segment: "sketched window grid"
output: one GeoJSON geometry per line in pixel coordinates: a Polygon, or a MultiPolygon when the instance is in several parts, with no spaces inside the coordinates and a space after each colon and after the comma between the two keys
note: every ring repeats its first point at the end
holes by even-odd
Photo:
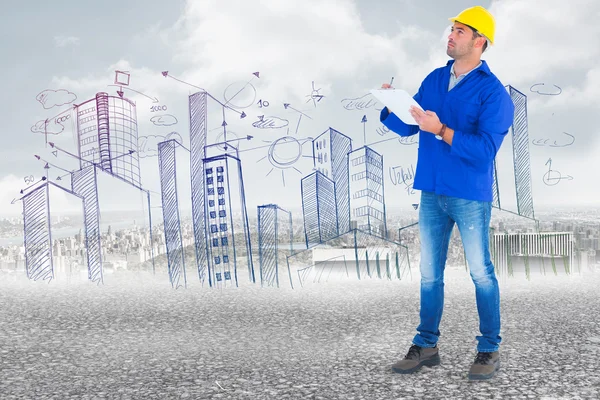
{"type": "Polygon", "coordinates": [[[96,106],[92,107],[78,111],[78,117],[82,116],[86,114],[91,113],[96,111],[96,106]]]}
{"type": "Polygon", "coordinates": [[[371,189],[362,189],[364,190],[359,190],[354,193],[353,195],[353,199],[358,199],[364,197],[368,197],[372,199],[382,203],[383,201],[383,196],[380,194],[376,192],[371,189]]]}
{"type": "Polygon", "coordinates": [[[81,130],[80,133],[82,135],[86,133],[91,132],[97,130],[97,125],[91,125],[81,130]]]}
{"type": "Polygon", "coordinates": [[[369,216],[373,217],[381,221],[383,221],[383,213],[369,206],[361,206],[363,207],[358,207],[354,209],[353,210],[353,217],[369,216]]]}

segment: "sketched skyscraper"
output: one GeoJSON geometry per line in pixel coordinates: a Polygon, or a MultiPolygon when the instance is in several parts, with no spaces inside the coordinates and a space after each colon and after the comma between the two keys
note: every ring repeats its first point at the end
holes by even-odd
{"type": "Polygon", "coordinates": [[[351,139],[333,128],[330,128],[324,132],[313,140],[313,153],[315,168],[335,183],[335,203],[337,208],[338,228],[338,234],[344,234],[350,230],[350,207],[347,154],[352,150],[352,143],[351,139]]]}
{"type": "Polygon", "coordinates": [[[238,283],[237,269],[238,264],[247,265],[250,282],[255,282],[251,246],[251,241],[246,207],[241,163],[239,158],[231,154],[222,154],[203,159],[204,168],[206,212],[206,239],[209,282],[211,286],[227,284],[227,281],[238,283]]]}
{"type": "MultiPolygon", "coordinates": [[[[138,135],[136,109],[136,105],[130,100],[116,96],[111,96],[104,92],[99,92],[95,97],[76,106],[76,119],[78,139],[78,152],[81,159],[98,164],[100,168],[140,187],[141,183],[138,150],[138,135]]],[[[84,168],[90,164],[82,160],[79,167],[84,168]]]]}
{"type": "Polygon", "coordinates": [[[385,205],[384,198],[384,192],[383,157],[369,147],[365,146],[350,153],[348,160],[350,181],[350,194],[351,220],[356,222],[357,228],[370,234],[385,238],[387,234],[385,205]]]}
{"type": "Polygon", "coordinates": [[[199,277],[200,281],[204,283],[208,267],[207,261],[208,251],[207,247],[205,203],[205,181],[204,158],[206,157],[205,148],[207,144],[207,93],[203,91],[192,94],[189,98],[190,132],[190,163],[191,185],[192,220],[193,226],[196,258],[199,277]]]}
{"type": "Polygon", "coordinates": [[[316,171],[301,180],[301,189],[305,239],[308,248],[338,236],[338,219],[337,208],[335,202],[335,183],[320,171],[316,171]]]}
{"type": "Polygon", "coordinates": [[[527,118],[527,96],[508,84],[507,88],[515,108],[513,124],[511,125],[515,181],[517,202],[518,214],[528,217],[534,218],[534,213],[529,149],[528,123],[527,118]]]}

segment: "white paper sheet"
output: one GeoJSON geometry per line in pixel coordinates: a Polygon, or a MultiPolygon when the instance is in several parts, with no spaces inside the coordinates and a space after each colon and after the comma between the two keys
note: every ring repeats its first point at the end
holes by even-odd
{"type": "Polygon", "coordinates": [[[376,98],[402,121],[407,124],[414,125],[419,125],[414,119],[409,112],[410,106],[413,105],[424,111],[422,107],[416,102],[410,94],[403,90],[399,89],[373,89],[369,92],[376,98]]]}

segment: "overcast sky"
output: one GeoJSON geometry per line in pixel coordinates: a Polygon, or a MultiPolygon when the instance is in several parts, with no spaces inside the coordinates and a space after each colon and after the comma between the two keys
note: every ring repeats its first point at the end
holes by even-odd
{"type": "MultiPolygon", "coordinates": [[[[115,70],[127,71],[132,75],[125,95],[136,102],[140,136],[150,136],[142,164],[143,185],[158,192],[158,161],[152,150],[152,138],[175,132],[189,145],[188,95],[198,90],[173,78],[204,88],[218,99],[240,92],[232,102],[249,116],[241,120],[235,112],[226,111],[228,139],[253,135],[253,139],[238,142],[242,161],[248,208],[254,214],[258,204],[276,203],[286,210],[300,208],[300,179],[312,172],[311,139],[331,127],[351,137],[355,149],[367,142],[384,157],[386,206],[405,208],[418,201],[418,192],[411,195],[391,172],[408,171],[416,165],[417,143],[400,143],[392,132],[383,132],[378,121],[379,104],[357,111],[348,99],[359,98],[394,77],[394,86],[414,93],[429,72],[449,61],[444,49],[451,18],[465,8],[480,3],[496,16],[496,45],[483,56],[503,84],[512,86],[528,96],[528,121],[534,206],[538,209],[559,205],[591,205],[597,202],[598,190],[595,157],[599,151],[598,97],[600,90],[599,1],[521,0],[484,1],[384,0],[374,1],[352,0],[174,0],[163,2],[145,0],[88,2],[66,0],[58,2],[5,2],[1,19],[2,88],[6,91],[0,103],[4,129],[0,174],[0,200],[5,213],[20,213],[21,203],[10,204],[32,174],[37,181],[44,172],[43,163],[35,159],[34,153],[68,170],[75,165],[64,153],[55,158],[40,132],[31,132],[36,123],[66,110],[70,105],[55,106],[35,98],[45,90],[67,90],[77,97],[74,103],[83,102],[102,90],[116,95],[115,70]],[[286,134],[292,143],[275,149],[275,156],[292,160],[299,147],[304,156],[287,169],[269,162],[269,145],[286,134]],[[284,127],[268,129],[254,128],[261,115],[284,127]],[[175,125],[159,125],[150,118],[168,114],[175,125]],[[544,176],[551,167],[553,180],[544,184],[544,176]],[[151,106],[166,106],[166,111],[154,112],[151,106]],[[168,70],[170,77],[166,78],[160,72],[168,70]]],[[[502,206],[516,211],[511,138],[507,136],[498,156],[502,206]]],[[[66,122],[63,130],[49,139],[76,153],[73,127],[66,122]]],[[[209,116],[210,140],[219,140],[224,115],[214,103],[209,116]]],[[[53,180],[63,171],[51,168],[49,177],[53,180]]],[[[160,196],[153,193],[152,205],[160,205],[160,196]]]]}

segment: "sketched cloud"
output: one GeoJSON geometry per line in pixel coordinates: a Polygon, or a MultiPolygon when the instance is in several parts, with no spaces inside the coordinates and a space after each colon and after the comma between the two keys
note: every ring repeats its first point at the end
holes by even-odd
{"type": "Polygon", "coordinates": [[[371,93],[369,93],[357,98],[346,98],[341,101],[343,107],[347,110],[364,110],[373,107],[378,104],[378,100],[373,97],[371,93]]]}
{"type": "Polygon", "coordinates": [[[77,96],[73,93],[69,91],[63,89],[55,90],[48,89],[41,92],[36,96],[36,100],[40,102],[45,109],[49,109],[56,106],[60,106],[71,103],[77,99],[77,96]]]}
{"type": "Polygon", "coordinates": [[[269,117],[260,116],[258,121],[253,122],[252,125],[253,127],[261,129],[276,129],[288,126],[289,122],[288,120],[284,119],[274,116],[267,116],[269,117]]]}
{"type": "Polygon", "coordinates": [[[140,158],[154,157],[158,156],[158,143],[172,139],[177,141],[183,145],[183,141],[181,135],[176,132],[172,132],[166,135],[153,135],[143,136],[139,137],[138,144],[138,154],[140,158]]]}
{"type": "Polygon", "coordinates": [[[530,91],[542,95],[558,95],[562,93],[562,89],[559,87],[555,85],[550,85],[543,83],[539,83],[531,86],[530,91]]]}
{"type": "Polygon", "coordinates": [[[35,133],[48,134],[56,135],[64,131],[64,126],[60,123],[56,122],[56,119],[45,121],[47,120],[41,120],[31,127],[31,132],[35,133]]]}
{"type": "Polygon", "coordinates": [[[178,120],[175,116],[168,114],[164,114],[166,115],[161,115],[153,116],[150,120],[154,125],[159,126],[170,126],[176,124],[177,124],[178,120]]]}

